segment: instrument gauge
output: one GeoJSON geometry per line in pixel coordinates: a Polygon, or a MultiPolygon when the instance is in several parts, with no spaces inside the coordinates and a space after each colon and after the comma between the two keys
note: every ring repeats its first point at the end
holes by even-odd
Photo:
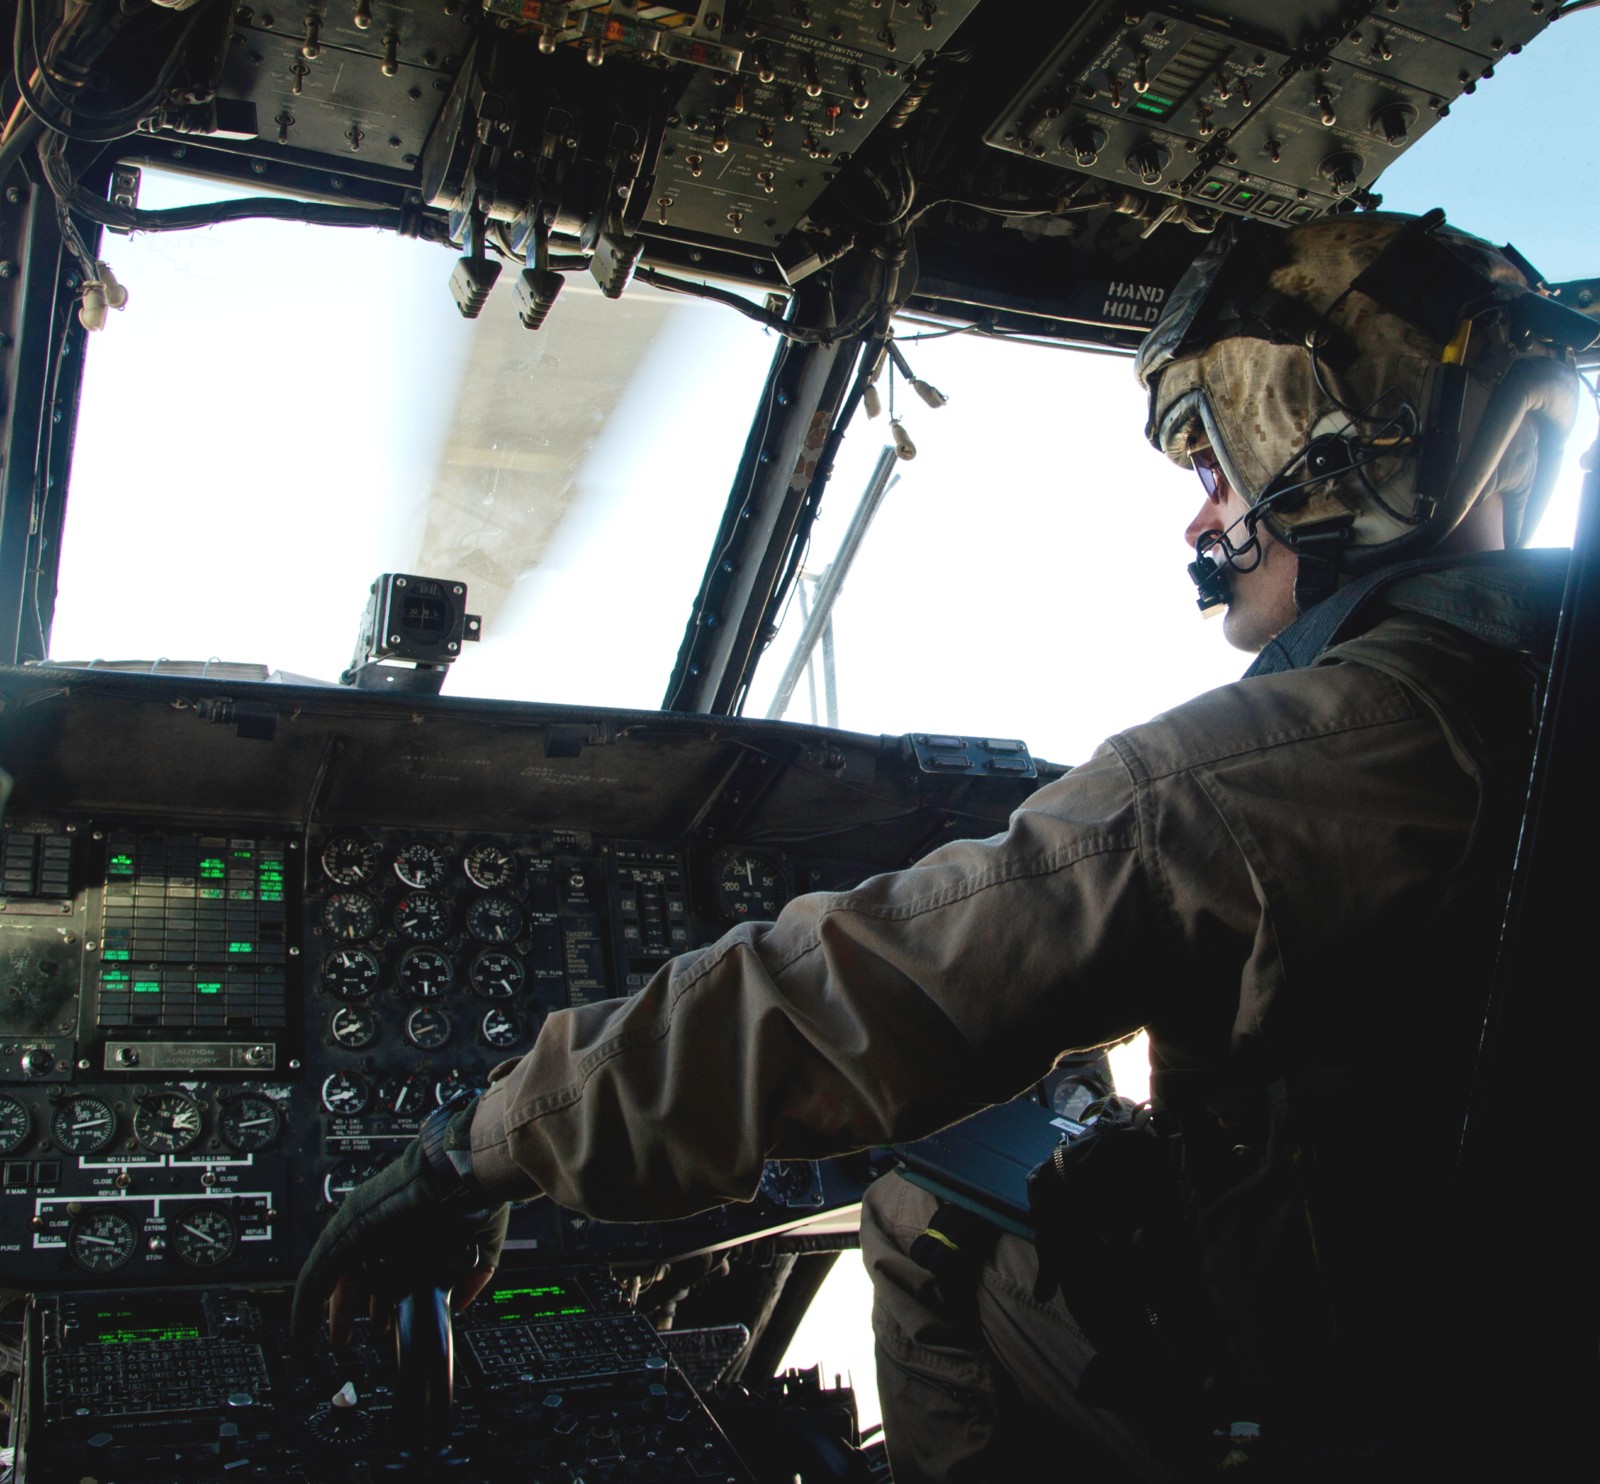
{"type": "Polygon", "coordinates": [[[466,925],[472,935],[482,941],[494,944],[513,943],[521,929],[523,920],[521,909],[508,897],[489,895],[473,900],[466,909],[466,925]]]}
{"type": "Polygon", "coordinates": [[[513,998],[525,981],[525,971],[521,961],[504,951],[488,950],[477,955],[469,968],[469,978],[474,991],[487,1000],[507,1000],[513,998]]]}
{"type": "Polygon", "coordinates": [[[420,889],[432,889],[442,884],[448,875],[449,857],[443,847],[428,841],[418,840],[402,845],[395,855],[394,867],[395,875],[407,886],[420,889]]]}
{"type": "Polygon", "coordinates": [[[358,1000],[368,998],[378,986],[381,975],[379,963],[374,954],[363,948],[347,948],[334,951],[327,956],[321,968],[321,982],[326,990],[346,1000],[358,1000]]]}
{"type": "Polygon", "coordinates": [[[179,1260],[192,1267],[205,1268],[219,1266],[232,1256],[240,1242],[238,1224],[228,1212],[214,1205],[201,1204],[189,1207],[178,1216],[169,1237],[172,1250],[179,1260]]]}
{"type": "Polygon", "coordinates": [[[485,890],[503,890],[514,886],[518,877],[518,865],[514,853],[497,843],[485,842],[472,847],[464,857],[463,868],[468,880],[474,885],[485,890]]]}
{"type": "Polygon", "coordinates": [[[367,894],[357,891],[342,891],[331,894],[324,900],[321,912],[321,923],[328,934],[338,941],[355,942],[371,937],[379,925],[379,911],[377,902],[367,894]]]}
{"type": "Polygon", "coordinates": [[[415,1073],[387,1078],[379,1086],[378,1095],[380,1103],[389,1111],[399,1117],[420,1118],[429,1108],[430,1079],[424,1074],[415,1073]]]}
{"type": "Polygon", "coordinates": [[[450,1017],[442,1010],[429,1006],[423,1006],[411,1012],[406,1021],[406,1034],[409,1040],[420,1049],[433,1052],[443,1047],[449,1040],[453,1029],[450,1017]]]}
{"type": "Polygon", "coordinates": [[[442,1106],[459,1092],[473,1085],[472,1080],[461,1069],[452,1069],[435,1084],[435,1097],[437,1106],[442,1106]]]}
{"type": "Polygon", "coordinates": [[[345,834],[329,838],[319,858],[324,874],[336,885],[348,887],[358,886],[372,879],[378,867],[378,851],[372,843],[358,836],[345,834]]]}
{"type": "Polygon", "coordinates": [[[79,1096],[63,1101],[56,1109],[51,1120],[51,1133],[56,1143],[67,1153],[79,1156],[96,1154],[106,1149],[115,1139],[117,1127],[116,1115],[109,1104],[97,1097],[79,1096]]]}
{"type": "Polygon", "coordinates": [[[331,1075],[324,1080],[321,1090],[321,1099],[324,1107],[328,1112],[345,1116],[352,1116],[362,1113],[368,1106],[370,1099],[370,1089],[365,1079],[355,1074],[341,1072],[331,1075]]]}
{"type": "Polygon", "coordinates": [[[418,942],[438,942],[448,936],[450,924],[448,908],[442,899],[430,892],[418,890],[409,893],[397,903],[394,915],[395,926],[406,937],[418,942]]]}
{"type": "Polygon", "coordinates": [[[788,896],[782,865],[773,857],[756,851],[735,851],[723,859],[717,873],[716,884],[717,906],[727,921],[768,920],[777,915],[788,896]]]}
{"type": "Polygon", "coordinates": [[[218,1132],[229,1148],[238,1153],[253,1153],[266,1149],[276,1140],[282,1128],[282,1116],[276,1104],[267,1097],[253,1093],[244,1093],[222,1103],[218,1112],[218,1132]]]}
{"type": "Polygon", "coordinates": [[[92,1207],[74,1220],[69,1229],[66,1242],[69,1255],[83,1268],[94,1273],[108,1273],[121,1268],[132,1258],[137,1246],[137,1232],[131,1219],[122,1212],[103,1207],[92,1207]]]}
{"type": "Polygon", "coordinates": [[[330,1022],[330,1033],[337,1044],[348,1050],[359,1050],[371,1045],[378,1035],[378,1021],[367,1009],[344,1005],[334,1013],[330,1022]]]}
{"type": "Polygon", "coordinates": [[[9,1155],[22,1147],[28,1139],[32,1125],[32,1119],[27,1106],[9,1095],[0,1094],[0,1155],[9,1155]]]}
{"type": "Polygon", "coordinates": [[[520,1037],[521,1029],[516,1017],[508,1011],[496,1007],[488,1010],[482,1018],[481,1031],[484,1041],[489,1045],[498,1049],[505,1049],[514,1045],[520,1037]]]}
{"type": "Polygon", "coordinates": [[[417,999],[432,1000],[443,997],[453,986],[454,970],[450,959],[437,950],[429,948],[415,948],[407,951],[400,961],[397,972],[400,988],[417,999]]]}
{"type": "Polygon", "coordinates": [[[177,1154],[187,1151],[199,1141],[202,1130],[203,1109],[198,1101],[180,1092],[161,1092],[140,1100],[134,1113],[133,1126],[135,1137],[144,1148],[157,1154],[177,1154]]]}
{"type": "Polygon", "coordinates": [[[325,1176],[323,1187],[324,1196],[329,1205],[336,1206],[358,1185],[380,1172],[384,1167],[385,1161],[378,1159],[343,1162],[325,1176]]]}

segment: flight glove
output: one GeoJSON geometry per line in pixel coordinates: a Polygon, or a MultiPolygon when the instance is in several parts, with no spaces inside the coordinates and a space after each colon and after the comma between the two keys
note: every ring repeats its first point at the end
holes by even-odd
{"type": "Polygon", "coordinates": [[[499,1262],[509,1219],[509,1205],[489,1195],[470,1174],[470,1128],[476,1097],[458,1107],[455,1100],[433,1113],[398,1159],[351,1191],[326,1224],[299,1276],[293,1301],[292,1328],[297,1344],[313,1339],[324,1308],[328,1304],[330,1337],[337,1346],[348,1341],[350,1323],[357,1313],[419,1290],[456,1288],[458,1308],[479,1292],[499,1262]]]}

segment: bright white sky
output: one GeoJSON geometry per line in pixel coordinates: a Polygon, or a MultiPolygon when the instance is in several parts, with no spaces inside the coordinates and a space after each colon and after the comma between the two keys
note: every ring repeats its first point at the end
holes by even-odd
{"type": "MultiPolygon", "coordinates": [[[[415,243],[266,222],[107,242],[104,250],[132,297],[91,349],[70,497],[52,656],[66,659],[221,658],[331,679],[347,664],[369,582],[381,571],[415,571],[424,515],[471,336],[447,296],[448,254],[415,243]]],[[[934,413],[903,388],[896,401],[919,456],[902,465],[836,611],[841,725],[873,733],[927,729],[1024,738],[1040,756],[1077,762],[1106,734],[1237,675],[1245,663],[1195,611],[1181,535],[1199,499],[1192,475],[1169,467],[1142,442],[1143,403],[1127,361],[955,337],[904,345],[912,367],[951,399],[934,413]]],[[[638,370],[581,476],[581,494],[547,571],[523,573],[495,631],[453,668],[448,693],[602,705],[658,706],[772,348],[770,338],[727,310],[684,303],[638,370]],[[603,588],[587,575],[603,552],[603,588]]],[[[1571,16],[1456,106],[1449,120],[1417,143],[1380,183],[1388,208],[1418,211],[1443,204],[1455,225],[1517,246],[1553,280],[1600,273],[1600,170],[1594,129],[1555,117],[1549,101],[1589,96],[1600,11],[1571,16]]],[[[821,571],[859,497],[886,431],[862,420],[831,485],[808,565],[821,571]]],[[[1596,436],[1594,410],[1586,404],[1541,542],[1568,543],[1576,509],[1578,453],[1596,436]]],[[[820,1310],[792,1352],[798,1363],[823,1352],[870,1393],[868,1355],[838,1353],[839,1314],[820,1310]]],[[[762,716],[784,658],[781,637],[745,709],[762,716]]],[[[149,182],[143,204],[193,199],[192,186],[149,182]]],[[[863,1332],[865,1291],[845,1285],[837,1302],[863,1332]]],[[[484,313],[510,315],[508,283],[484,313]]],[[[804,684],[789,715],[806,717],[804,684]]]]}

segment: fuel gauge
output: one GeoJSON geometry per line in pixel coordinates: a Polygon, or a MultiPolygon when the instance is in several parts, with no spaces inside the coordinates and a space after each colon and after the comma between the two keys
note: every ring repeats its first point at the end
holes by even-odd
{"type": "Polygon", "coordinates": [[[89,1208],[73,1221],[67,1235],[67,1248],[71,1257],[81,1267],[91,1272],[102,1274],[120,1269],[132,1258],[137,1246],[137,1233],[132,1221],[122,1212],[101,1206],[89,1208]]]}
{"type": "Polygon", "coordinates": [[[232,1256],[239,1243],[239,1230],[234,1218],[225,1210],[216,1205],[200,1204],[190,1207],[180,1214],[172,1230],[170,1239],[172,1250],[179,1260],[192,1267],[203,1268],[219,1266],[232,1256]]]}
{"type": "Polygon", "coordinates": [[[243,1093],[222,1103],[218,1115],[218,1132],[229,1148],[238,1153],[252,1153],[267,1149],[276,1139],[282,1126],[282,1118],[276,1104],[267,1097],[253,1093],[243,1093]]]}
{"type": "Polygon", "coordinates": [[[58,1106],[51,1119],[51,1132],[56,1143],[68,1154],[83,1156],[99,1153],[112,1143],[116,1134],[116,1116],[109,1104],[99,1098],[85,1095],[67,1099],[58,1106]]]}
{"type": "Polygon", "coordinates": [[[143,1099],[136,1108],[133,1123],[135,1137],[142,1146],[153,1153],[174,1154],[185,1152],[196,1144],[201,1136],[203,1110],[199,1102],[180,1092],[162,1092],[143,1099]]]}
{"type": "Polygon", "coordinates": [[[31,1131],[32,1121],[27,1106],[8,1095],[0,1094],[0,1155],[10,1155],[24,1145],[31,1131]]]}

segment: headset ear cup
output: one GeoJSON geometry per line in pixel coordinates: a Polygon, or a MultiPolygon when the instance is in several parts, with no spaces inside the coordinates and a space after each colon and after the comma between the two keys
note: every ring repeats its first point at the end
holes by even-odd
{"type": "Polygon", "coordinates": [[[1332,478],[1347,472],[1355,466],[1355,453],[1350,441],[1338,435],[1325,435],[1315,439],[1305,450],[1305,472],[1308,478],[1332,478]]]}

